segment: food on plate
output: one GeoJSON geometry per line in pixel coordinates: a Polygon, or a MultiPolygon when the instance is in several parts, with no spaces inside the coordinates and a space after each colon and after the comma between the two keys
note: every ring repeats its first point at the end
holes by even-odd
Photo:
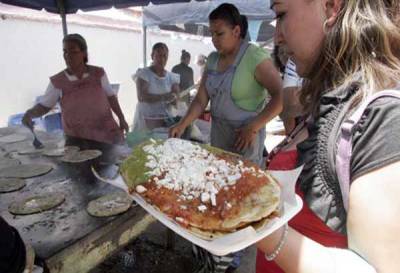
{"type": "Polygon", "coordinates": [[[237,155],[206,145],[201,145],[179,139],[170,139],[163,141],[150,141],[136,147],[129,158],[121,165],[121,173],[130,190],[139,194],[148,202],[167,215],[181,225],[202,238],[215,238],[219,234],[224,234],[267,219],[277,215],[280,203],[280,188],[274,178],[251,162],[243,160],[237,155]]]}

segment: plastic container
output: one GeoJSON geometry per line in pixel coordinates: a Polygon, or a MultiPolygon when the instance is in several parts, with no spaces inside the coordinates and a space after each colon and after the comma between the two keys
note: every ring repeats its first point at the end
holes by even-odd
{"type": "Polygon", "coordinates": [[[61,113],[54,113],[52,114],[51,114],[44,116],[44,126],[47,132],[51,132],[63,130],[61,118],[61,113]]]}

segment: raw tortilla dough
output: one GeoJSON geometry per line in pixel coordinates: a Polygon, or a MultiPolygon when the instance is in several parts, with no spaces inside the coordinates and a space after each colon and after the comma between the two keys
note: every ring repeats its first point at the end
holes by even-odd
{"type": "Polygon", "coordinates": [[[21,189],[27,185],[23,179],[13,178],[0,178],[0,193],[6,193],[20,190],[21,189]]]}
{"type": "Polygon", "coordinates": [[[21,134],[9,134],[11,135],[1,136],[0,138],[0,142],[7,143],[12,143],[24,141],[26,138],[26,136],[21,134]]]}
{"type": "Polygon", "coordinates": [[[20,164],[20,165],[8,167],[6,168],[0,169],[0,177],[7,178],[29,178],[43,175],[49,172],[53,169],[53,166],[46,164],[20,164]]]}
{"type": "Polygon", "coordinates": [[[51,157],[60,157],[65,155],[69,153],[74,153],[79,151],[79,147],[75,146],[66,146],[62,148],[46,149],[42,152],[43,155],[51,157]]]}
{"type": "Polygon", "coordinates": [[[73,153],[69,153],[64,156],[61,160],[61,161],[71,163],[79,163],[91,160],[101,156],[102,152],[98,150],[83,150],[73,153]]]}
{"type": "Polygon", "coordinates": [[[0,158],[0,169],[1,169],[9,167],[16,166],[20,165],[20,161],[16,159],[6,158],[0,158]]]}
{"type": "Polygon", "coordinates": [[[9,207],[9,212],[13,214],[20,215],[25,215],[37,213],[45,211],[56,207],[64,202],[65,198],[63,194],[59,193],[46,193],[48,194],[37,195],[29,197],[20,201],[13,202],[9,207]]]}
{"type": "Polygon", "coordinates": [[[105,217],[117,215],[122,213],[128,210],[132,204],[132,200],[129,195],[123,192],[118,192],[103,196],[90,202],[87,207],[87,212],[91,215],[97,217],[105,217]]]}

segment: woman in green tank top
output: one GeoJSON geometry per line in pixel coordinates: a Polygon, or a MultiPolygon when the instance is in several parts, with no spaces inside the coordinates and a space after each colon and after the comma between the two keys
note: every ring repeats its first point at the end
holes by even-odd
{"type": "Polygon", "coordinates": [[[210,29],[212,36],[212,40],[217,52],[211,53],[207,61],[207,66],[202,78],[198,93],[184,118],[170,130],[170,137],[180,137],[186,127],[202,114],[210,100],[211,103],[212,127],[211,132],[211,145],[233,152],[241,154],[246,158],[256,163],[261,164],[265,135],[265,124],[281,112],[282,108],[282,101],[281,90],[282,84],[280,76],[266,52],[261,48],[249,43],[246,39],[247,29],[247,20],[245,16],[241,16],[236,7],[230,4],[222,4],[210,14],[210,29]],[[271,98],[266,104],[267,91],[271,98]]]}
{"type": "MultiPolygon", "coordinates": [[[[198,92],[186,115],[177,125],[170,129],[170,137],[180,137],[186,127],[203,113],[210,100],[211,106],[211,145],[232,152],[240,154],[262,167],[265,136],[265,124],[281,112],[282,104],[281,89],[282,85],[280,76],[266,52],[262,49],[249,43],[246,39],[247,29],[247,20],[245,16],[241,16],[236,7],[231,4],[222,4],[209,15],[211,35],[213,43],[217,51],[210,54],[207,61],[207,66],[202,78],[198,92]],[[267,91],[271,97],[270,101],[266,103],[267,91]]],[[[200,248],[194,246],[194,252],[198,260],[198,267],[195,273],[215,273],[224,272],[228,266],[235,268],[239,266],[241,253],[234,253],[224,257],[215,256],[200,248]]]]}

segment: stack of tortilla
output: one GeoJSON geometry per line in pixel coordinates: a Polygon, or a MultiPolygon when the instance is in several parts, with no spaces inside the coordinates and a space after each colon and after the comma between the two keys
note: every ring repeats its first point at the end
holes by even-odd
{"type": "Polygon", "coordinates": [[[150,141],[136,147],[129,158],[121,165],[121,173],[131,192],[135,192],[139,194],[149,203],[187,229],[199,237],[210,240],[238,230],[252,224],[258,228],[267,222],[270,218],[278,216],[278,212],[280,205],[280,188],[277,182],[267,173],[263,171],[251,162],[243,160],[238,156],[207,145],[202,146],[181,139],[170,139],[163,141],[150,141]]]}

